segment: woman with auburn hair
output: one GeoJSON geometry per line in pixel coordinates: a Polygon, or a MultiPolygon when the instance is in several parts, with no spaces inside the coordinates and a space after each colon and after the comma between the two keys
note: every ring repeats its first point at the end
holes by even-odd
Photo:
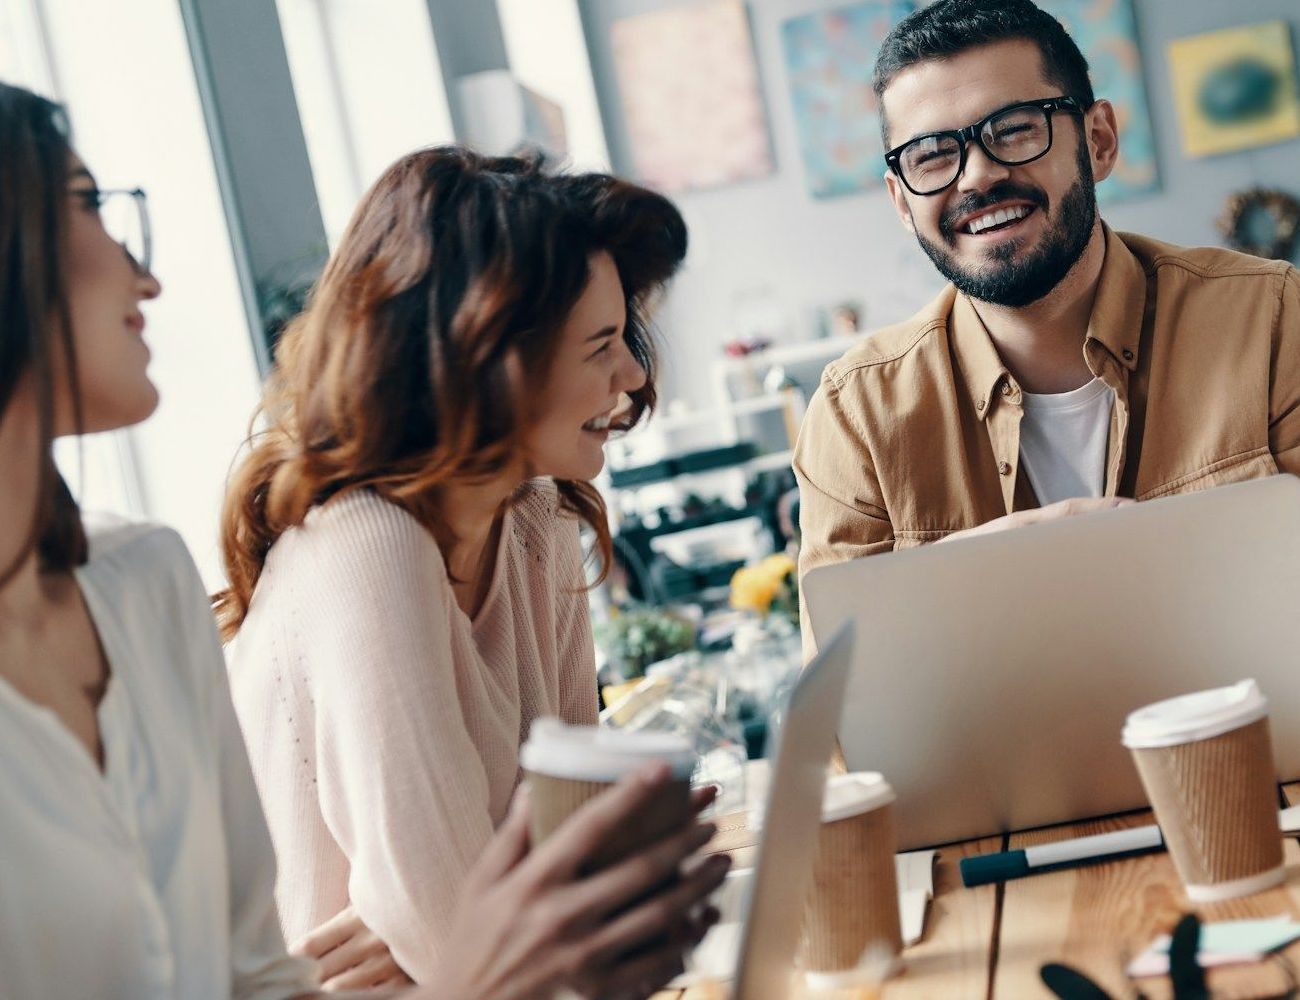
{"type": "MultiPolygon", "coordinates": [[[[219,640],[198,573],[178,534],[162,527],[83,520],[53,461],[54,438],[125,427],[149,417],[159,399],[147,371],[143,305],[162,291],[152,273],[143,191],[102,189],[71,147],[62,109],[25,90],[0,83],[0,471],[7,517],[0,518],[0,995],[10,1000],[91,997],[107,1000],[280,1000],[320,996],[311,965],[287,953],[275,910],[273,849],[229,696],[219,640]],[[107,230],[99,209],[113,201],[127,225],[107,230]]],[[[625,782],[586,805],[540,849],[527,852],[527,800],[522,796],[472,871],[434,986],[406,994],[411,1000],[503,1000],[546,995],[563,983],[601,992],[656,978],[669,963],[669,946],[612,968],[609,957],[663,929],[663,914],[678,918],[707,892],[709,881],[696,877],[629,911],[708,834],[698,826],[590,879],[580,873],[606,837],[653,796],[664,769],[625,782]],[[621,916],[593,929],[594,916],[613,911],[621,916]]]]}
{"type": "MultiPolygon", "coordinates": [[[[263,411],[267,425],[234,475],[224,511],[223,552],[231,586],[216,598],[237,709],[281,863],[277,897],[286,932],[347,986],[367,986],[404,972],[420,982],[431,981],[447,943],[464,876],[503,819],[520,775],[519,748],[534,719],[550,715],[578,725],[597,722],[596,682],[579,525],[588,525],[605,560],[611,545],[602,499],[589,481],[600,472],[610,429],[630,427],[653,401],[653,356],[645,319],[646,303],[676,271],[686,251],[685,223],[667,199],[606,175],[552,175],[537,158],[488,158],[460,148],[434,148],[407,155],[387,170],[361,202],[304,313],[286,333],[263,411]]],[[[720,861],[703,869],[709,882],[721,878],[720,861]]]]}

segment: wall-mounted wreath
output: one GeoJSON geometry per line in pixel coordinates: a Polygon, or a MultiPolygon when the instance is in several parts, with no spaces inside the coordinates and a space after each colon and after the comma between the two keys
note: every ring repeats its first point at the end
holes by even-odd
{"type": "Polygon", "coordinates": [[[1219,230],[1231,248],[1268,259],[1289,260],[1300,228],[1300,201],[1284,192],[1260,188],[1255,188],[1230,196],[1218,221],[1219,230]]]}

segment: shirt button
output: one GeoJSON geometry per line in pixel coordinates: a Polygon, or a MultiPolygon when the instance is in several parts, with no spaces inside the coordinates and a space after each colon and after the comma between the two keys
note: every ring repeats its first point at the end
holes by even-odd
{"type": "Polygon", "coordinates": [[[1009,475],[1011,472],[1011,465],[1005,461],[1001,461],[998,465],[998,470],[1000,475],[1005,476],[1009,475]]]}
{"type": "Polygon", "coordinates": [[[1129,362],[1133,361],[1135,356],[1133,351],[1125,348],[1122,352],[1122,356],[1124,360],[1129,362]]]}

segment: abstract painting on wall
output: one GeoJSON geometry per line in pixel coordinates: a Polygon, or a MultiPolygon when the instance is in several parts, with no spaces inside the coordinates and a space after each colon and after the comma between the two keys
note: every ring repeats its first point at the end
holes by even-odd
{"type": "Polygon", "coordinates": [[[1286,21],[1272,21],[1178,39],[1168,45],[1172,78],[1185,152],[1195,158],[1271,144],[1300,136],[1300,97],[1297,93],[1295,58],[1286,21]]]}
{"type": "Polygon", "coordinates": [[[808,187],[814,197],[835,197],[881,185],[885,169],[878,102],[871,88],[872,71],[882,41],[894,25],[915,8],[911,0],[874,0],[794,18],[782,24],[782,37],[794,115],[808,187]]]}
{"type": "Polygon", "coordinates": [[[612,48],[625,125],[636,175],[643,182],[662,191],[673,192],[711,187],[770,175],[775,167],[747,14],[742,0],[712,0],[620,19],[612,24],[612,48]]]}
{"type": "Polygon", "coordinates": [[[1078,44],[1089,64],[1095,97],[1109,101],[1114,105],[1120,132],[1118,161],[1110,178],[1097,186],[1098,201],[1105,205],[1153,192],[1160,187],[1153,131],[1149,112],[1132,0],[1040,0],[1038,5],[1058,19],[1078,44]]]}

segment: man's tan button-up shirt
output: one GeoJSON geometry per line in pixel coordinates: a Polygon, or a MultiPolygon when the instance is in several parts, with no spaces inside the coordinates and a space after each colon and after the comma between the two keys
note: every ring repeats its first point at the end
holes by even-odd
{"type": "MultiPolygon", "coordinates": [[[[1286,471],[1300,474],[1300,275],[1292,266],[1213,248],[1187,249],[1107,229],[1105,259],[1084,348],[1086,363],[1116,393],[1106,462],[1105,495],[1150,499],[1286,471]]],[[[801,574],[824,564],[915,546],[1038,504],[1020,466],[1021,388],[1005,367],[970,300],[950,286],[912,319],[869,335],[826,369],[801,428],[793,462],[801,492],[801,574]]]]}

